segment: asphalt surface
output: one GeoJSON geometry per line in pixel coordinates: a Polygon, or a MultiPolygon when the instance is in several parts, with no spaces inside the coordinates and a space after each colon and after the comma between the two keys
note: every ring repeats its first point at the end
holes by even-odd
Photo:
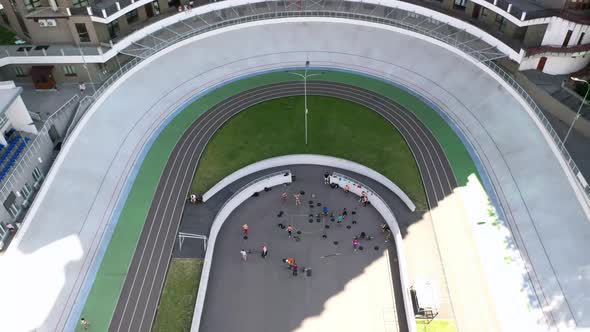
{"type": "MultiPolygon", "coordinates": [[[[194,172],[207,143],[215,132],[232,116],[253,105],[270,99],[303,94],[303,84],[299,82],[291,82],[260,87],[229,98],[215,106],[198,118],[185,133],[173,150],[161,178],[129,270],[112,320],[108,331],[150,331],[153,323],[168,266],[182,217],[186,199],[194,172]]],[[[442,149],[430,131],[419,122],[414,115],[392,101],[369,91],[346,85],[327,82],[308,82],[307,86],[308,94],[336,97],[361,104],[379,113],[400,131],[406,140],[418,164],[430,208],[436,207],[439,201],[451,193],[456,184],[452,171],[442,149]]]]}
{"type": "MultiPolygon", "coordinates": [[[[323,172],[343,172],[330,166],[292,165],[288,168],[296,176],[296,181],[286,186],[278,186],[245,201],[227,218],[217,237],[199,332],[236,331],[244,332],[341,331],[391,332],[407,330],[395,243],[386,241],[379,227],[384,221],[375,208],[362,206],[358,196],[324,185],[323,172]],[[303,272],[294,277],[280,259],[294,256],[300,269],[311,268],[312,276],[306,276],[303,272]],[[340,224],[336,219],[318,217],[324,206],[336,216],[346,207],[348,214],[340,224]],[[362,231],[375,237],[370,240],[360,239],[361,250],[354,252],[351,242],[354,236],[358,236],[362,231]],[[289,238],[287,232],[277,225],[291,225],[299,232],[300,240],[289,238]],[[301,205],[295,205],[292,193],[304,191],[301,205]],[[241,226],[245,223],[249,224],[249,236],[245,240],[241,235],[241,226]],[[247,262],[242,262],[239,253],[242,248],[250,252],[247,262]],[[268,247],[268,256],[265,260],[259,255],[262,244],[268,247]],[[291,197],[284,203],[281,198],[283,190],[291,197]]],[[[395,210],[397,220],[420,219],[420,213],[411,213],[399,198],[392,194],[384,200],[395,210]]],[[[385,187],[375,185],[362,176],[349,172],[343,173],[370,186],[373,190],[388,191],[385,187]]],[[[199,223],[200,219],[189,218],[184,217],[181,229],[185,229],[187,224],[199,223]]],[[[266,170],[255,176],[259,178],[274,171],[266,170]]],[[[204,204],[186,206],[189,211],[194,206],[198,211],[204,204]]],[[[191,251],[183,245],[183,254],[191,251]]],[[[198,246],[200,241],[194,241],[193,245],[198,246]]]]}

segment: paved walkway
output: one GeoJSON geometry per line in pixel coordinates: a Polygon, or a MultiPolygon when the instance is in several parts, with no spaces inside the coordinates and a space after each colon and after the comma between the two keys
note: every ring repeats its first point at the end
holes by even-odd
{"type": "MultiPolygon", "coordinates": [[[[399,331],[398,316],[405,322],[398,275],[392,271],[391,263],[395,263],[395,245],[385,242],[378,226],[384,222],[375,209],[361,206],[356,196],[332,189],[323,183],[322,173],[333,169],[317,166],[296,166],[291,168],[297,181],[286,187],[279,186],[248,200],[232,213],[218,236],[200,331],[324,331],[328,330],[351,331],[399,331]],[[319,214],[324,205],[339,214],[345,206],[349,213],[341,225],[326,219],[309,218],[309,214],[319,214]],[[301,273],[295,278],[280,259],[294,256],[300,268],[312,268],[311,278],[301,273]],[[363,231],[376,236],[372,241],[360,241],[363,249],[355,253],[352,247],[352,237],[363,231]],[[287,190],[290,194],[303,190],[302,206],[296,207],[292,196],[287,203],[281,203],[282,190],[287,190]],[[302,232],[300,241],[289,239],[286,231],[278,227],[278,223],[290,224],[302,232]],[[248,240],[241,239],[241,226],[246,222],[250,227],[248,240]],[[259,251],[262,244],[269,246],[269,255],[265,261],[260,256],[259,251]],[[239,253],[241,248],[252,251],[246,263],[242,262],[239,253]],[[314,201],[313,209],[307,202],[314,201]],[[397,293],[394,300],[394,285],[397,293]],[[401,306],[399,315],[396,310],[401,306]]],[[[185,224],[198,223],[198,219],[186,219],[185,224]]],[[[408,209],[399,202],[398,208],[408,209]]],[[[407,330],[402,324],[401,332],[407,330]]]]}
{"type": "Polygon", "coordinates": [[[0,307],[3,313],[13,307],[26,307],[30,310],[17,312],[5,321],[11,331],[40,330],[62,330],[96,254],[101,239],[125,188],[125,182],[142,147],[163,118],[191,97],[221,81],[267,69],[301,66],[307,57],[313,65],[352,69],[392,79],[423,95],[441,107],[458,125],[479,155],[519,240],[520,250],[528,254],[544,300],[542,304],[558,323],[590,328],[590,316],[583,314],[590,311],[590,272],[580,268],[590,265],[590,257],[578,253],[590,251],[590,227],[585,209],[572,189],[571,182],[533,121],[517,102],[498,83],[469,62],[440,47],[400,34],[365,26],[333,23],[312,23],[313,19],[305,19],[306,24],[257,25],[206,38],[171,52],[161,52],[138,73],[114,86],[109,98],[100,103],[96,112],[85,119],[57,161],[21,231],[0,264],[9,280],[20,280],[3,297],[10,307],[0,307]],[[224,50],[222,54],[203,53],[203,49],[224,50]],[[320,30],[323,38],[314,38],[320,30]]]}

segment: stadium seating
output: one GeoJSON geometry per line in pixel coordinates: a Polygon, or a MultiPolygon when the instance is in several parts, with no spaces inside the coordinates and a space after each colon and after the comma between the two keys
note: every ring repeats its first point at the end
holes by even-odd
{"type": "Polygon", "coordinates": [[[8,141],[8,146],[0,150],[0,183],[8,175],[11,169],[19,158],[22,153],[25,150],[27,142],[31,139],[24,137],[18,134],[15,134],[10,137],[8,141]]]}

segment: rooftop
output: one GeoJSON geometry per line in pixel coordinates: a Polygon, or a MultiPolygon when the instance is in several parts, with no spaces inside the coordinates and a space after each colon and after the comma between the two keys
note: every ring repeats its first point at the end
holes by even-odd
{"type": "Polygon", "coordinates": [[[22,88],[14,86],[14,83],[11,81],[7,81],[5,82],[0,82],[0,114],[3,114],[13,102],[20,94],[22,92],[22,88]]]}

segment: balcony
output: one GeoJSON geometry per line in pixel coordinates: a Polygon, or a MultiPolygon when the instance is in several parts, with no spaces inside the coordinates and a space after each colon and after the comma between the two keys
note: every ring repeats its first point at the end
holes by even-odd
{"type": "Polygon", "coordinates": [[[581,55],[585,54],[590,51],[590,44],[586,44],[584,45],[580,45],[568,47],[556,46],[544,46],[532,48],[527,49],[525,56],[529,57],[530,56],[542,54],[565,55],[581,55]]]}
{"type": "Polygon", "coordinates": [[[111,48],[100,46],[102,47],[90,47],[70,45],[0,45],[0,58],[9,57],[27,57],[50,56],[87,56],[100,55],[108,51],[111,48]]]}
{"type": "Polygon", "coordinates": [[[435,0],[400,0],[400,1],[416,5],[436,11],[465,22],[477,27],[480,29],[493,36],[507,45],[515,51],[518,52],[523,48],[523,42],[522,40],[508,35],[498,30],[497,26],[492,24],[488,24],[481,20],[476,19],[472,17],[471,13],[454,9],[450,9],[443,6],[443,3],[435,0]]]}

